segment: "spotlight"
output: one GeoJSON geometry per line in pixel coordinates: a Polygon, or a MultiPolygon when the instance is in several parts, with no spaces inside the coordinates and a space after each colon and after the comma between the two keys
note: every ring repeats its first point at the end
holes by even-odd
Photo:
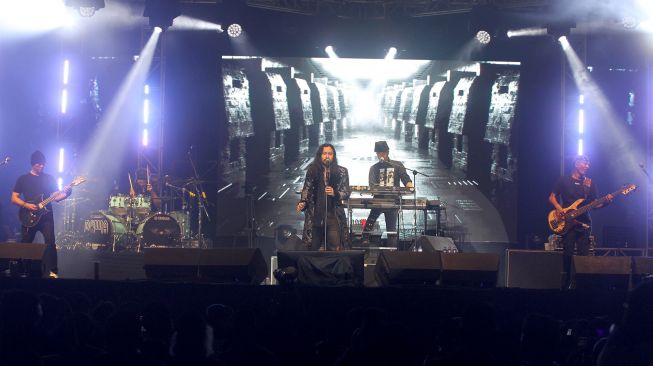
{"type": "Polygon", "coordinates": [[[631,14],[627,14],[622,17],[621,22],[622,26],[626,29],[632,30],[637,28],[640,24],[640,20],[635,16],[631,14]]]}
{"type": "Polygon", "coordinates": [[[564,50],[568,50],[571,46],[567,37],[563,35],[558,38],[558,41],[561,45],[563,49],[564,50]]]}
{"type": "Polygon", "coordinates": [[[152,27],[159,27],[163,31],[172,25],[174,19],[181,14],[179,4],[177,0],[146,0],[143,16],[149,18],[149,25],[152,27]]]}
{"type": "Polygon", "coordinates": [[[230,25],[229,25],[227,29],[227,33],[230,37],[234,38],[239,37],[242,33],[242,27],[238,23],[234,23],[230,25]]]}
{"type": "Polygon", "coordinates": [[[98,10],[105,7],[105,3],[104,0],[66,0],[65,3],[66,6],[71,7],[77,10],[82,17],[92,17],[95,13],[98,10]]]}
{"type": "Polygon", "coordinates": [[[338,56],[335,51],[333,46],[330,45],[325,47],[325,52],[328,56],[330,58],[338,58],[338,56]]]}
{"type": "Polygon", "coordinates": [[[393,59],[394,59],[397,53],[397,49],[394,47],[390,47],[385,57],[386,60],[393,59]]]}
{"type": "Polygon", "coordinates": [[[484,30],[477,31],[476,38],[480,43],[485,45],[490,43],[490,42],[492,38],[489,32],[488,32],[484,30]]]}

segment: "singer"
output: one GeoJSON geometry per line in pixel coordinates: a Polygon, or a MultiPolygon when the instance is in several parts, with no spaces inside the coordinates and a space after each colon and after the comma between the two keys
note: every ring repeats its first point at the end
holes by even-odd
{"type": "MultiPolygon", "coordinates": [[[[374,150],[379,160],[376,164],[372,165],[369,171],[369,187],[379,186],[386,187],[399,187],[402,182],[407,188],[413,188],[413,183],[401,162],[389,159],[389,147],[386,141],[376,141],[374,150]]],[[[397,231],[398,213],[398,209],[372,209],[369,214],[362,235],[363,245],[369,245],[369,235],[381,213],[384,217],[388,234],[387,247],[396,247],[398,240],[397,231]]],[[[374,198],[383,198],[383,195],[376,194],[374,198]]]]}
{"type": "Polygon", "coordinates": [[[308,167],[300,200],[296,207],[297,212],[304,211],[305,218],[302,242],[311,250],[341,250],[348,241],[348,230],[344,207],[340,203],[348,198],[351,192],[349,184],[348,170],[344,167],[338,165],[336,153],[334,146],[330,144],[323,144],[318,147],[313,161],[308,167]]]}

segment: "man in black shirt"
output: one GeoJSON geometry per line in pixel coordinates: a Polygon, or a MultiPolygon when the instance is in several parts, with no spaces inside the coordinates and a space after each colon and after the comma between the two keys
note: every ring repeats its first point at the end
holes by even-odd
{"type": "MultiPolygon", "coordinates": [[[[55,194],[54,200],[58,202],[68,197],[71,192],[71,187],[66,187],[63,191],[57,192],[57,186],[54,178],[43,172],[46,161],[45,155],[37,150],[31,156],[31,163],[32,167],[30,172],[20,176],[17,180],[11,196],[11,202],[16,205],[23,208],[34,211],[38,210],[38,204],[52,195],[55,194]]],[[[32,243],[38,230],[42,233],[47,246],[44,255],[44,261],[46,269],[50,273],[50,277],[56,278],[58,273],[57,262],[57,255],[55,242],[54,219],[51,204],[46,205],[47,212],[40,219],[36,225],[31,227],[22,226],[22,237],[21,242],[26,243],[32,243]]]]}
{"type": "MultiPolygon", "coordinates": [[[[389,159],[389,147],[386,141],[376,141],[374,150],[379,161],[370,168],[369,173],[369,185],[371,189],[378,187],[400,187],[402,182],[407,188],[413,188],[413,183],[407,173],[406,170],[401,162],[389,159]]],[[[372,209],[367,219],[362,235],[363,243],[365,244],[369,243],[369,234],[380,214],[384,214],[385,221],[388,234],[387,246],[397,247],[397,233],[398,209],[372,209]]],[[[383,198],[385,196],[377,194],[374,198],[383,198]]],[[[394,198],[394,194],[387,197],[394,198]]]]}
{"type": "Polygon", "coordinates": [[[130,197],[134,198],[138,195],[150,198],[151,206],[151,210],[156,212],[161,210],[161,200],[157,192],[157,190],[153,189],[153,185],[150,183],[149,170],[141,168],[137,170],[135,175],[136,179],[136,186],[130,190],[130,197]]]}
{"type": "MultiPolygon", "coordinates": [[[[579,199],[584,199],[581,205],[586,205],[597,199],[597,190],[596,186],[591,179],[586,176],[590,166],[589,159],[585,156],[577,156],[574,162],[574,169],[570,175],[563,176],[558,179],[549,197],[549,201],[554,207],[560,218],[564,215],[564,210],[563,205],[567,207],[579,199]],[[562,202],[557,201],[559,196],[562,202]]],[[[570,285],[570,279],[571,259],[573,255],[580,255],[585,256],[589,254],[590,248],[591,220],[589,212],[575,218],[579,223],[562,235],[561,241],[563,245],[564,257],[564,268],[567,275],[567,281],[570,285]]],[[[608,201],[611,201],[613,197],[608,195],[608,201]]]]}

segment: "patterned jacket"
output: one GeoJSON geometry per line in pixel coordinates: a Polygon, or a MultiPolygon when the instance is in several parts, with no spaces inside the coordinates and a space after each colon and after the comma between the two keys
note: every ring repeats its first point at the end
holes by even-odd
{"type": "MultiPolygon", "coordinates": [[[[317,196],[316,191],[319,184],[319,180],[324,178],[318,165],[310,164],[307,170],[303,188],[301,194],[300,202],[305,202],[306,205],[304,210],[305,218],[302,240],[305,246],[310,246],[313,234],[314,212],[317,202],[317,196]]],[[[336,166],[340,178],[334,187],[336,198],[336,215],[339,223],[341,243],[340,247],[346,247],[349,242],[349,232],[344,208],[341,202],[348,199],[351,193],[351,189],[349,183],[348,170],[341,166],[336,166]]]]}

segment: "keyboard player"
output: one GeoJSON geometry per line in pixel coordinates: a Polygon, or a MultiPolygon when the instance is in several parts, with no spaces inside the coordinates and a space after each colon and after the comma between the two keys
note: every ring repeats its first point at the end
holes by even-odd
{"type": "MultiPolygon", "coordinates": [[[[401,162],[389,159],[389,147],[386,141],[375,141],[374,151],[380,161],[372,165],[369,171],[369,184],[371,191],[376,188],[381,190],[384,187],[400,187],[402,183],[408,188],[413,188],[413,183],[407,173],[405,168],[401,162]]],[[[362,234],[363,245],[369,245],[370,233],[380,215],[383,213],[386,225],[386,230],[388,234],[387,246],[396,247],[398,240],[397,232],[398,214],[398,209],[371,209],[362,234]]],[[[396,195],[390,194],[374,194],[374,198],[395,198],[396,195]]]]}

